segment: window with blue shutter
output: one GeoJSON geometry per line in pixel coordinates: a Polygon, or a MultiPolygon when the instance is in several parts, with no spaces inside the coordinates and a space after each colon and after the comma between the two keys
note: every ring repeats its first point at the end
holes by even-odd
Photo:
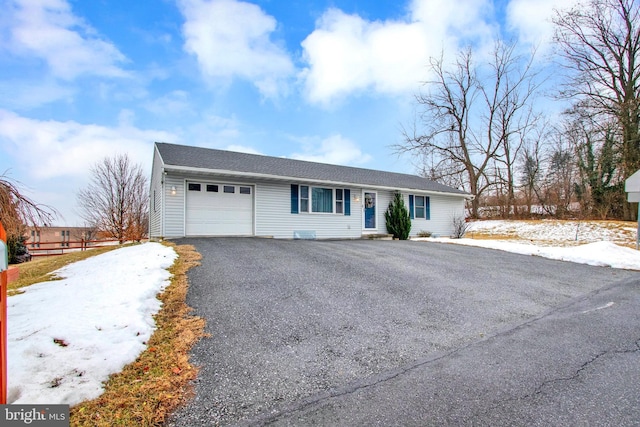
{"type": "Polygon", "coordinates": [[[291,213],[294,214],[298,214],[299,210],[298,201],[298,185],[295,184],[291,184],[291,213]]]}
{"type": "Polygon", "coordinates": [[[350,216],[350,189],[345,189],[344,192],[344,215],[349,216],[350,216]]]}
{"type": "Polygon", "coordinates": [[[410,219],[414,219],[414,197],[413,195],[409,195],[409,205],[410,219]]]}

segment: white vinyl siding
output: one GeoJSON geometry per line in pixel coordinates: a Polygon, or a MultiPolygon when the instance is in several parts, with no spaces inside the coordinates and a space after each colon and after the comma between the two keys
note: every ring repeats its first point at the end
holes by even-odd
{"type": "Polygon", "coordinates": [[[169,174],[165,178],[164,190],[163,195],[165,202],[165,207],[164,218],[165,222],[164,237],[185,237],[184,224],[185,200],[185,181],[183,177],[169,174]],[[173,194],[172,188],[175,188],[175,194],[173,194]]]}
{"type": "MultiPolygon", "coordinates": [[[[414,217],[412,220],[412,226],[410,232],[410,236],[415,236],[421,231],[428,231],[437,236],[446,237],[450,236],[453,232],[453,218],[457,216],[465,217],[465,203],[464,198],[431,193],[426,195],[419,196],[429,196],[430,219],[414,217]]],[[[403,198],[408,209],[409,205],[408,193],[403,198]]],[[[414,213],[416,207],[415,205],[416,201],[414,193],[414,213]]]]}
{"type": "Polygon", "coordinates": [[[150,191],[149,226],[149,237],[154,238],[162,237],[163,233],[162,229],[163,217],[162,182],[162,162],[156,148],[154,146],[154,151],[151,180],[150,185],[150,191]]]}
{"type": "MultiPolygon", "coordinates": [[[[291,214],[291,182],[280,183],[272,182],[258,182],[255,189],[256,211],[256,236],[271,236],[277,238],[294,238],[294,231],[309,231],[314,232],[316,238],[320,239],[327,238],[359,238],[362,233],[362,213],[361,204],[353,200],[355,194],[360,194],[360,189],[351,189],[351,215],[307,214],[303,212],[296,214],[291,214]]],[[[311,185],[308,187],[322,187],[322,185],[311,185]]]]}
{"type": "MultiPolygon", "coordinates": [[[[190,175],[179,175],[169,172],[164,179],[164,190],[162,194],[164,201],[164,238],[185,237],[185,186],[187,181],[207,183],[219,183],[219,193],[223,193],[222,185],[239,181],[236,185],[236,194],[227,194],[231,196],[239,196],[239,186],[250,187],[252,195],[243,194],[244,197],[253,197],[254,205],[254,235],[270,237],[292,239],[295,231],[312,231],[317,239],[330,238],[360,238],[363,233],[363,208],[362,201],[363,187],[343,187],[350,189],[350,215],[338,214],[291,214],[291,182],[229,180],[215,176],[208,176],[206,180],[201,177],[190,175]],[[171,187],[176,187],[176,195],[171,194],[171,187]]],[[[449,236],[452,232],[454,215],[464,216],[464,198],[457,196],[449,196],[429,193],[431,220],[417,219],[412,220],[411,236],[416,236],[419,231],[428,231],[441,236],[449,236]]],[[[383,190],[370,190],[377,192],[377,203],[376,218],[378,226],[377,233],[387,233],[384,215],[395,192],[383,190]]],[[[408,196],[409,192],[404,191],[405,206],[409,206],[408,196]]],[[[310,187],[332,188],[319,183],[310,187]]],[[[336,202],[334,190],[334,206],[336,202]]],[[[201,190],[206,191],[206,185],[201,190]]]]}

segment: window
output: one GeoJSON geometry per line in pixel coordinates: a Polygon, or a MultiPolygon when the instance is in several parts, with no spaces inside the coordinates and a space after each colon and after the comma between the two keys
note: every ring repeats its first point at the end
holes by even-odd
{"type": "Polygon", "coordinates": [[[242,194],[251,194],[251,188],[249,187],[239,187],[239,193],[242,194]]]}
{"type": "Polygon", "coordinates": [[[415,217],[418,218],[425,218],[425,200],[424,196],[415,196],[415,217]]]}
{"type": "Polygon", "coordinates": [[[219,189],[218,185],[206,185],[206,191],[209,192],[218,192],[219,190],[219,189]]]}
{"type": "Polygon", "coordinates": [[[351,193],[349,189],[344,189],[340,188],[336,189],[330,188],[313,187],[306,185],[291,184],[291,213],[295,214],[302,213],[333,213],[347,216],[351,215],[350,200],[351,193]]]}
{"type": "Polygon", "coordinates": [[[415,218],[422,218],[430,221],[430,198],[427,196],[416,196],[410,195],[410,210],[413,209],[413,212],[411,212],[415,218]]]}
{"type": "Polygon", "coordinates": [[[224,188],[223,189],[224,193],[235,193],[235,187],[233,186],[226,185],[222,187],[224,188]]]}
{"type": "Polygon", "coordinates": [[[309,187],[307,186],[300,186],[300,212],[308,212],[309,210],[309,187]]]}
{"type": "Polygon", "coordinates": [[[188,186],[188,191],[201,191],[201,184],[197,183],[189,183],[188,186]]]}
{"type": "Polygon", "coordinates": [[[312,187],[312,212],[321,213],[333,213],[333,189],[328,188],[324,188],[312,187]]]}

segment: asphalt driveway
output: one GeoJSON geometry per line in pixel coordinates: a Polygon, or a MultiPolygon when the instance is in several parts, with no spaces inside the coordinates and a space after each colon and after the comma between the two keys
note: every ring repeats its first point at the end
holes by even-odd
{"type": "Polygon", "coordinates": [[[598,424],[593,412],[619,426],[640,418],[638,375],[640,371],[640,273],[587,266],[464,246],[417,242],[381,241],[299,241],[221,238],[217,239],[184,239],[179,242],[193,244],[203,256],[202,265],[191,270],[188,303],[207,319],[209,336],[198,343],[193,352],[193,362],[201,366],[193,401],[173,415],[168,426],[249,425],[399,425],[462,424],[501,425],[598,424]]]}

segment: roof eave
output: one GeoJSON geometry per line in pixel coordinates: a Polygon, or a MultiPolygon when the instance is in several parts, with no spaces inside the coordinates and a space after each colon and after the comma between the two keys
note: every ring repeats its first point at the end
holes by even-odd
{"type": "Polygon", "coordinates": [[[302,182],[311,184],[320,182],[329,184],[333,186],[353,186],[392,191],[415,191],[427,194],[434,194],[462,197],[472,200],[473,196],[467,193],[449,192],[432,190],[428,190],[417,188],[409,188],[385,186],[373,184],[366,184],[342,181],[326,180],[267,174],[229,170],[191,167],[187,166],[180,166],[164,164],[164,171],[185,172],[215,174],[239,177],[258,178],[269,180],[302,182]]]}

